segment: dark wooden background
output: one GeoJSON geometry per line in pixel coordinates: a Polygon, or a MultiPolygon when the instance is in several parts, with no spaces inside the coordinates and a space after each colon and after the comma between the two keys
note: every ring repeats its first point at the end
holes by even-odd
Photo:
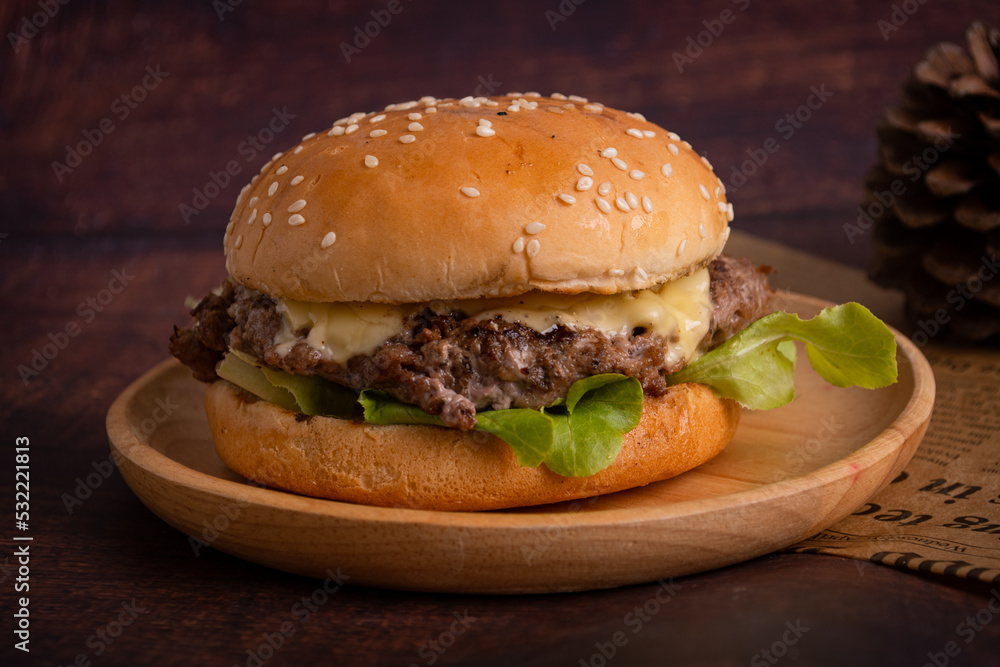
{"type": "Polygon", "coordinates": [[[70,514],[64,500],[108,455],[103,419],[110,402],[134,378],[164,357],[171,325],[185,321],[184,296],[201,294],[224,276],[220,239],[238,188],[273,154],[344,115],[418,97],[533,90],[576,94],[643,114],[688,139],[730,184],[733,170],[774,136],[780,148],[739,189],[731,188],[739,229],[864,268],[873,254],[865,237],[850,243],[842,227],[854,219],[864,172],[874,159],[874,124],[924,50],[940,40],[963,41],[965,27],[977,17],[1000,25],[998,4],[965,0],[951,2],[631,1],[452,2],[400,0],[401,11],[348,63],[342,50],[388,1],[273,2],[101,2],[34,0],[0,3],[4,42],[0,47],[0,358],[3,446],[12,450],[15,436],[29,436],[32,449],[31,655],[13,651],[13,454],[0,456],[4,546],[0,588],[3,664],[142,664],[257,664],[251,655],[287,620],[296,630],[264,664],[566,664],[780,664],[1000,664],[1000,613],[967,641],[958,626],[1000,596],[995,588],[825,556],[784,554],[680,580],[680,592],[608,661],[599,653],[633,610],[655,595],[656,585],[570,595],[498,597],[411,594],[346,587],[302,623],[291,610],[318,582],[273,571],[209,550],[196,557],[183,536],[150,514],[114,471],[70,514]],[[187,222],[180,212],[233,159],[242,171],[187,222]],[[70,324],[79,329],[37,375],[23,379],[17,369],[70,324]],[[680,73],[674,60],[726,10],[735,18],[680,73]],[[814,87],[832,94],[792,136],[775,125],[806,102],[814,87]],[[288,126],[255,156],[240,144],[269,123],[275,109],[289,113],[288,126]],[[132,600],[142,611],[111,645],[96,637],[132,600]],[[782,640],[790,623],[802,636],[772,663],[759,652],[782,640]],[[87,302],[110,286],[116,270],[128,285],[98,310],[87,302]],[[440,654],[430,642],[447,643],[456,612],[476,619],[440,654]],[[77,166],[66,155],[93,144],[77,166]],[[146,78],[133,109],[125,100],[146,78]],[[953,640],[960,653],[943,653],[953,640]]]}

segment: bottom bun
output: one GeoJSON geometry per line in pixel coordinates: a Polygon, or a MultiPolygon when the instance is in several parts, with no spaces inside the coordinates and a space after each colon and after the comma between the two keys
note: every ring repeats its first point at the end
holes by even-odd
{"type": "Polygon", "coordinates": [[[720,453],[734,436],[741,410],[735,401],[717,398],[706,385],[684,384],[671,387],[663,397],[645,399],[640,426],[625,435],[623,447],[612,465],[590,477],[565,478],[542,467],[520,467],[510,446],[491,434],[420,425],[375,425],[324,417],[304,417],[253,397],[222,379],[209,386],[205,396],[206,411],[219,455],[229,468],[256,483],[305,495],[370,505],[445,510],[486,510],[545,504],[610,493],[669,478],[702,464],[720,453]]]}

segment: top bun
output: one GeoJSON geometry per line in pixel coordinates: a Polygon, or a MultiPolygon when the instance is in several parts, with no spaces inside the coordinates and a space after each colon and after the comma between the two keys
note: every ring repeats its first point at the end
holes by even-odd
{"type": "Polygon", "coordinates": [[[235,281],[276,297],[313,302],[358,301],[401,303],[516,295],[534,289],[562,293],[593,292],[607,294],[650,287],[687,274],[718,256],[727,238],[732,209],[709,163],[677,136],[635,114],[611,109],[575,96],[512,93],[504,96],[455,99],[424,98],[341,119],[329,131],[306,135],[298,145],[268,162],[240,194],[224,238],[228,271],[235,281]]]}

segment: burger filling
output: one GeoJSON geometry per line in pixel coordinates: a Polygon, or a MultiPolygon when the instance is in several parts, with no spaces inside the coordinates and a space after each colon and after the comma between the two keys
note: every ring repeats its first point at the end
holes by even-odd
{"type": "Polygon", "coordinates": [[[666,377],[767,313],[770,292],[765,271],[747,260],[721,256],[705,268],[655,289],[612,295],[557,295],[535,292],[513,298],[393,306],[368,303],[319,304],[280,300],[231,282],[201,301],[193,311],[194,327],[174,331],[170,352],[194,370],[196,378],[208,382],[217,380],[216,365],[231,348],[291,374],[319,376],[356,391],[379,389],[440,419],[446,425],[465,430],[475,426],[478,409],[543,408],[566,396],[569,386],[582,378],[611,372],[637,378],[648,396],[662,395],[667,389],[666,377]]]}

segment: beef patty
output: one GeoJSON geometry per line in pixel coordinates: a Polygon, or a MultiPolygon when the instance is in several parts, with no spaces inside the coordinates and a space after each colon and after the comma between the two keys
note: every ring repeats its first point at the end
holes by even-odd
{"type": "MultiPolygon", "coordinates": [[[[381,389],[402,402],[418,406],[427,413],[438,415],[446,425],[466,430],[474,427],[477,409],[541,408],[565,396],[571,383],[595,374],[618,373],[639,379],[646,395],[659,396],[667,390],[666,376],[680,369],[684,359],[668,365],[663,352],[666,341],[656,333],[637,329],[627,336],[610,336],[593,329],[573,330],[561,324],[543,332],[499,318],[477,321],[459,312],[440,314],[426,308],[407,317],[405,331],[387,340],[367,355],[356,355],[343,364],[327,360],[302,337],[283,355],[275,350],[274,339],[283,322],[271,297],[228,281],[218,294],[210,294],[191,311],[196,323],[190,328],[175,330],[170,342],[170,353],[192,368],[196,378],[207,383],[217,379],[215,368],[229,346],[290,373],[321,376],[354,390],[381,389]]],[[[710,328],[699,348],[704,351],[718,345],[767,312],[771,293],[766,271],[748,260],[722,256],[709,264],[710,290],[714,309],[710,328]]]]}

